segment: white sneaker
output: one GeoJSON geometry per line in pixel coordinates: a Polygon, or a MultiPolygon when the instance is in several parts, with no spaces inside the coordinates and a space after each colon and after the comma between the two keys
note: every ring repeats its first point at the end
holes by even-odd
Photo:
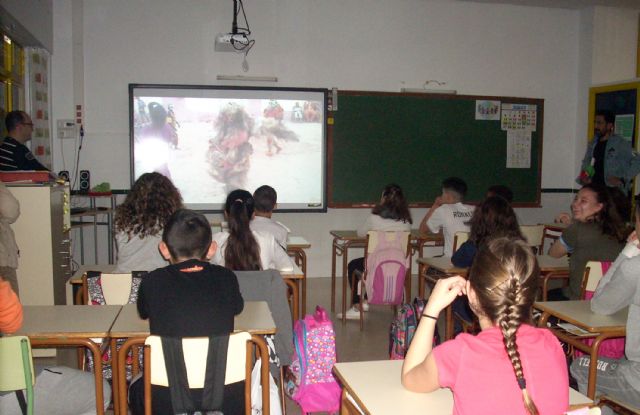
{"type": "MultiPolygon", "coordinates": [[[[357,305],[354,305],[346,311],[346,319],[359,319],[360,317],[360,313],[357,305]]],[[[342,319],[342,313],[337,313],[336,315],[337,319],[342,319]]]]}

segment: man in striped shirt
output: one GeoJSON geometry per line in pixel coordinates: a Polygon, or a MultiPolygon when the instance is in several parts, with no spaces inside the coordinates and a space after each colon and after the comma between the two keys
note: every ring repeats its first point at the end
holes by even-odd
{"type": "Polygon", "coordinates": [[[29,115],[23,111],[11,111],[6,115],[5,122],[8,134],[0,146],[0,171],[31,170],[49,170],[39,162],[32,153],[24,144],[30,140],[33,130],[33,123],[29,115]]]}

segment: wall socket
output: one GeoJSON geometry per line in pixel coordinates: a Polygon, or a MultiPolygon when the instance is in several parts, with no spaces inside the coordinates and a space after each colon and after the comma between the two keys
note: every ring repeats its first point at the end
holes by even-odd
{"type": "Polygon", "coordinates": [[[77,125],[73,119],[58,119],[57,122],[57,135],[59,139],[73,139],[77,138],[78,130],[77,125]]]}

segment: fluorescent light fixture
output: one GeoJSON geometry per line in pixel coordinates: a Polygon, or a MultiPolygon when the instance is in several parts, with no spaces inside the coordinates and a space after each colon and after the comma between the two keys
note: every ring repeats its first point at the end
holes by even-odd
{"type": "Polygon", "coordinates": [[[457,90],[450,90],[436,89],[414,88],[401,88],[401,92],[406,93],[420,93],[441,94],[449,94],[453,95],[457,94],[457,90]]]}

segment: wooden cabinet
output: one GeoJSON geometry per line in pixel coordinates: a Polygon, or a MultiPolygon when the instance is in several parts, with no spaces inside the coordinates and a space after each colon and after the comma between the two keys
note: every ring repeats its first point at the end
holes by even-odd
{"type": "Polygon", "coordinates": [[[17,271],[21,300],[24,305],[41,305],[66,304],[66,295],[65,286],[71,275],[70,263],[71,259],[69,233],[69,185],[48,184],[42,185],[14,185],[6,183],[10,190],[20,203],[20,217],[12,226],[20,252],[19,263],[17,271]]]}

